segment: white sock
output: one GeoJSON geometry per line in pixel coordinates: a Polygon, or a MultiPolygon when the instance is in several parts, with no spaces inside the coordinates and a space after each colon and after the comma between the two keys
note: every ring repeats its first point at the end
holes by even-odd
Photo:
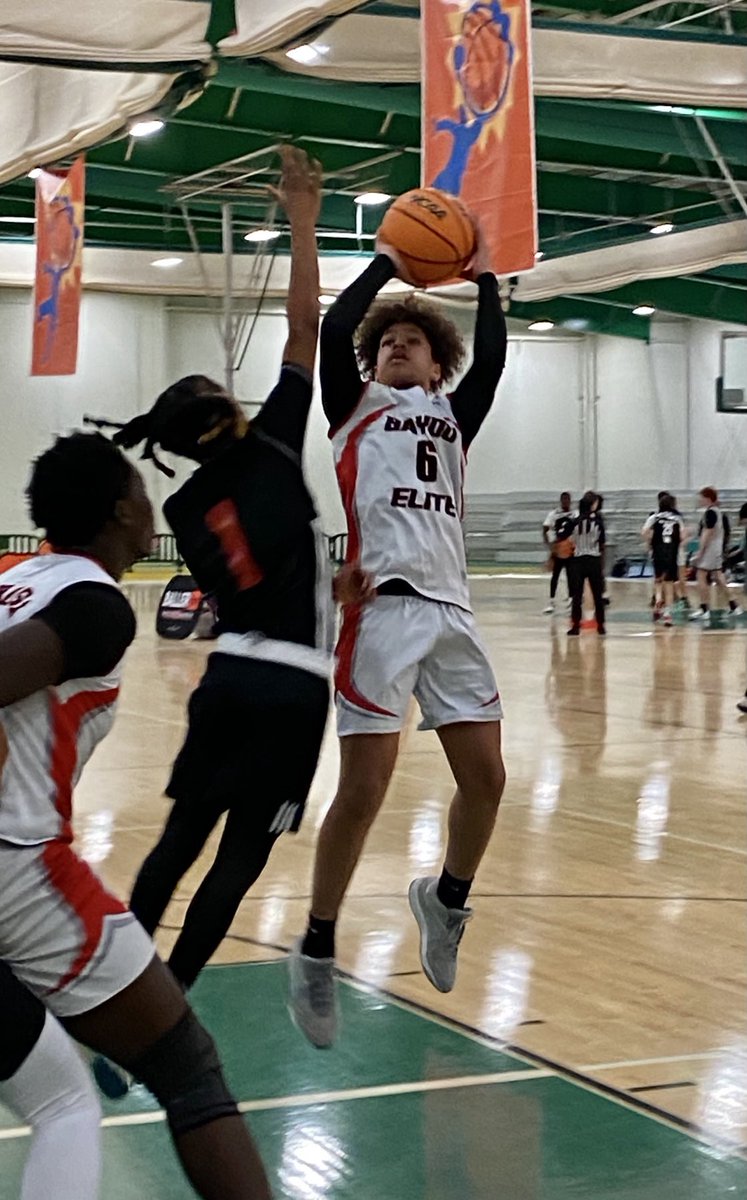
{"type": "Polygon", "coordinates": [[[24,1171],[20,1200],[98,1200],[101,1165],[100,1129],[101,1110],[93,1084],[73,1042],[54,1018],[49,1013],[37,1043],[15,1075],[0,1084],[0,1098],[32,1127],[31,1146],[24,1171]]]}

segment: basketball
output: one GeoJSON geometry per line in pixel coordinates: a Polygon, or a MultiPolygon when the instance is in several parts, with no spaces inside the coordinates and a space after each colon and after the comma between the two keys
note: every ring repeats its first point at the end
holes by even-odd
{"type": "Polygon", "coordinates": [[[471,111],[478,117],[494,113],[499,108],[508,87],[513,57],[513,46],[510,40],[509,26],[495,21],[489,9],[478,7],[467,12],[462,26],[461,39],[455,61],[465,100],[471,111]]]}
{"type": "Polygon", "coordinates": [[[384,244],[392,247],[400,256],[409,281],[419,288],[439,284],[459,276],[474,256],[477,245],[477,235],[470,215],[457,198],[434,188],[419,188],[410,191],[397,198],[386,213],[379,230],[378,238],[384,244]]]}
{"type": "Polygon", "coordinates": [[[574,556],[575,552],[575,541],[571,538],[565,538],[555,543],[553,550],[554,555],[558,558],[562,559],[566,559],[574,556]]]}

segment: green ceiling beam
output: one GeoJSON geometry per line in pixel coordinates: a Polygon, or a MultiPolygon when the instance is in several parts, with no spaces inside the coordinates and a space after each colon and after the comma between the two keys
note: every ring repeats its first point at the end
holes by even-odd
{"type": "Polygon", "coordinates": [[[601,294],[599,298],[614,304],[629,305],[650,303],[660,310],[690,317],[747,325],[747,291],[737,286],[684,277],[641,281],[601,294]]]}
{"type": "Polygon", "coordinates": [[[647,341],[650,333],[650,319],[635,317],[630,310],[600,303],[595,304],[581,298],[562,297],[540,302],[511,302],[508,317],[528,321],[550,319],[560,326],[580,333],[596,333],[627,337],[647,341]]]}
{"type": "Polygon", "coordinates": [[[384,113],[389,111],[416,117],[420,116],[420,89],[418,85],[378,84],[352,84],[318,79],[282,71],[268,64],[229,59],[222,59],[212,83],[220,86],[258,91],[266,95],[280,95],[298,97],[318,102],[374,109],[384,113]]]}

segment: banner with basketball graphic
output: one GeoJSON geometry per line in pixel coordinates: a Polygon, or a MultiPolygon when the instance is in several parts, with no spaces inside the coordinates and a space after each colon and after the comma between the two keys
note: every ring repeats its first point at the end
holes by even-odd
{"type": "Polygon", "coordinates": [[[530,0],[421,0],[423,71],[423,183],[457,195],[479,218],[490,248],[492,268],[499,275],[510,275],[532,268],[537,248],[537,216],[531,54],[530,0]]]}
{"type": "Polygon", "coordinates": [[[67,172],[42,171],[36,180],[36,270],[35,274],[32,375],[62,375],[75,373],[77,359],[84,223],[85,163],[81,155],[67,172]]]}

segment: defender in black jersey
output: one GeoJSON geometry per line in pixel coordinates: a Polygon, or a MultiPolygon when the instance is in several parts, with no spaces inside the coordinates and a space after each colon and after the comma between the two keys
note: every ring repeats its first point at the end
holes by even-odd
{"type": "Polygon", "coordinates": [[[249,426],[236,402],[217,384],[199,375],[181,380],[162,394],[149,414],[133,421],[116,439],[127,446],[146,438],[145,457],[155,457],[154,445],[199,462],[198,470],[163,506],[181,554],[201,590],[216,602],[218,639],[203,678],[189,703],[189,728],[166,791],[175,802],[159,842],[143,864],[132,893],[131,907],[147,930],[154,931],[180,879],[196,859],[222,813],[228,814],[216,858],[191,902],[169,963],[178,980],[188,988],[223,939],[245,894],[261,872],[280,833],[298,829],[317,762],[328,711],[333,629],[332,595],[326,548],[302,471],[302,449],[312,395],[312,373],[317,344],[319,283],[315,231],[320,199],[320,170],[301,151],[285,148],[281,199],[290,220],[292,249],[288,310],[289,333],[278,384],[249,426]]]}

